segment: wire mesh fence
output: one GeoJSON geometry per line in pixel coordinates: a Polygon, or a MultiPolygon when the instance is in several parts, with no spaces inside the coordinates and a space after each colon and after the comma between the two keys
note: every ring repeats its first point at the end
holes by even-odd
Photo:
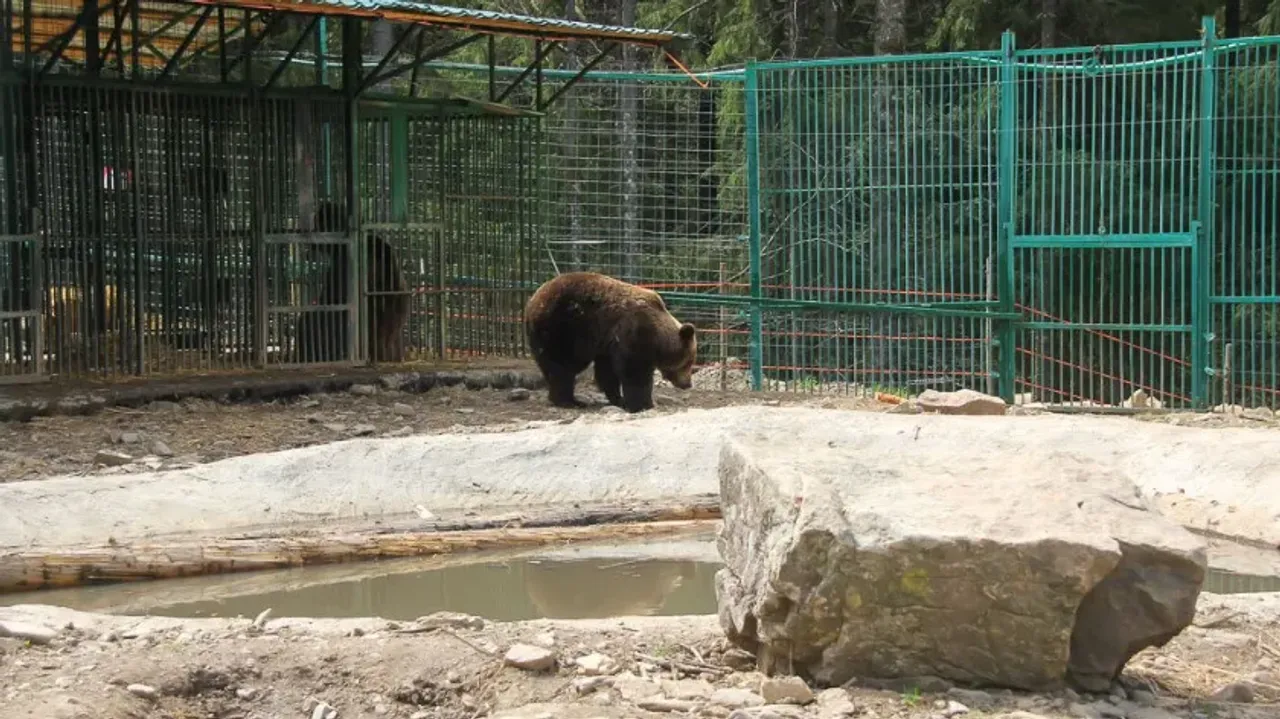
{"type": "Polygon", "coordinates": [[[596,270],[663,291],[677,315],[700,326],[704,388],[913,394],[925,388],[975,388],[1031,403],[1276,406],[1280,401],[1277,256],[1280,125],[1277,38],[1059,50],[1017,50],[1010,35],[1002,51],[761,63],[717,73],[591,71],[578,78],[579,57],[535,69],[434,61],[377,82],[357,103],[339,91],[345,29],[320,18],[143,3],[108,7],[98,18],[96,45],[85,36],[56,62],[38,52],[57,36],[33,40],[31,54],[12,53],[20,19],[6,44],[0,153],[0,381],[45,376],[122,375],[299,365],[524,356],[521,310],[528,293],[559,271],[596,270]],[[180,69],[165,61],[190,37],[198,46],[180,69]],[[210,30],[257,40],[204,42],[210,30]],[[43,61],[54,68],[36,84],[26,74],[43,61]],[[137,30],[150,42],[120,41],[137,30]]]}

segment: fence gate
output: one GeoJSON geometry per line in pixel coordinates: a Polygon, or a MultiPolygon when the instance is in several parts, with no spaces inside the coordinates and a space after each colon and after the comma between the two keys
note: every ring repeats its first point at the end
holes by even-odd
{"type": "Polygon", "coordinates": [[[44,378],[43,346],[44,332],[41,269],[42,243],[31,207],[32,199],[29,195],[30,181],[23,178],[31,165],[24,123],[27,117],[28,95],[21,84],[0,77],[0,384],[40,380],[44,378]]]}
{"type": "Polygon", "coordinates": [[[1003,162],[1008,162],[1002,223],[1012,260],[1004,280],[1024,318],[1015,341],[1017,400],[1074,405],[1149,406],[1151,396],[1167,407],[1201,402],[1204,395],[1206,356],[1206,239],[1201,189],[1211,184],[1211,111],[1213,69],[1202,46],[1195,42],[1140,48],[1045,50],[1013,53],[1011,36],[1006,36],[1002,91],[1003,162]]]}

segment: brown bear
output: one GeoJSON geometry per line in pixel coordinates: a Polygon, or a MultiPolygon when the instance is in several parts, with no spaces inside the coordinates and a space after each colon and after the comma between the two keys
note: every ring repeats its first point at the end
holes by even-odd
{"type": "Polygon", "coordinates": [[[594,362],[595,383],[611,404],[632,413],[654,408],[652,397],[655,368],[678,389],[690,389],[697,348],[695,327],[672,316],[658,293],[598,273],[574,272],[560,275],[542,285],[525,304],[524,319],[526,334],[534,358],[547,383],[550,403],[561,408],[585,407],[574,395],[575,377],[594,362]]]}

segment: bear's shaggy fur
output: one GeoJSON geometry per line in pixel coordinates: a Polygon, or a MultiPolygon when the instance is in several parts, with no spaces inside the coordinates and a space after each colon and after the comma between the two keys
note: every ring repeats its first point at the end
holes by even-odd
{"type": "Polygon", "coordinates": [[[653,408],[652,394],[655,368],[678,389],[690,389],[697,348],[695,326],[672,317],[661,297],[655,292],[597,273],[577,272],[560,275],[542,285],[527,302],[523,318],[531,352],[548,385],[550,403],[560,407],[585,407],[573,394],[576,376],[594,362],[595,383],[611,404],[633,413],[653,408]]]}

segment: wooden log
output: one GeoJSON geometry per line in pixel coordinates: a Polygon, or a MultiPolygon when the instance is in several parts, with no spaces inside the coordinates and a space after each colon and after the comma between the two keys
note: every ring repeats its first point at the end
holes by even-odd
{"type": "Polygon", "coordinates": [[[645,538],[708,530],[708,522],[719,518],[718,499],[707,498],[673,504],[601,505],[546,509],[519,515],[428,522],[406,519],[374,526],[354,527],[286,528],[275,532],[263,531],[231,537],[177,536],[65,549],[24,549],[0,555],[0,594],[65,587],[183,577],[363,561],[374,559],[428,556],[469,551],[520,548],[575,542],[645,538]]]}

